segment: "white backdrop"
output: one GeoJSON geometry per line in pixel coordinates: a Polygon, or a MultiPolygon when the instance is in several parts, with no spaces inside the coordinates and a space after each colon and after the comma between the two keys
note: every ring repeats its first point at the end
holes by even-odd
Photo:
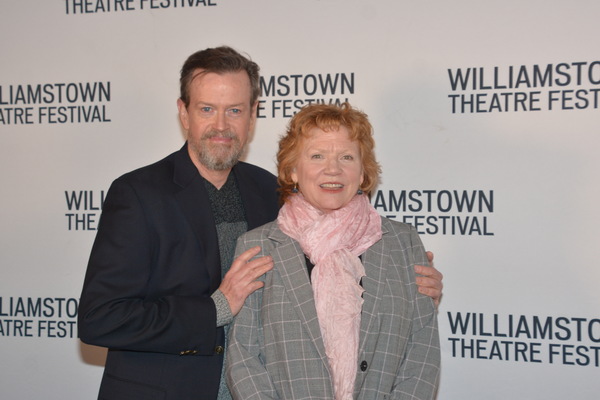
{"type": "Polygon", "coordinates": [[[600,339],[599,198],[600,101],[599,4],[596,0],[469,1],[247,0],[72,0],[30,1],[2,0],[0,7],[0,162],[2,191],[0,257],[0,397],[4,399],[95,399],[106,350],[81,344],[76,337],[76,308],[104,194],[112,180],[123,173],[161,158],[182,146],[183,138],[177,119],[178,74],[184,59],[195,50],[226,44],[248,53],[261,66],[265,84],[257,129],[246,160],[273,171],[276,141],[296,107],[311,101],[349,101],[369,114],[376,131],[377,152],[385,174],[372,202],[382,214],[417,225],[427,248],[436,252],[436,265],[445,275],[444,297],[439,312],[443,356],[442,379],[438,399],[597,399],[599,390],[600,339]]]}

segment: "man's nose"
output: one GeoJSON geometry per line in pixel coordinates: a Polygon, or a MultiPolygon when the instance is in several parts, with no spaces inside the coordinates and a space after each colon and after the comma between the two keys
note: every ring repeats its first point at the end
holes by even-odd
{"type": "Polygon", "coordinates": [[[224,131],[227,129],[228,125],[227,119],[225,113],[226,112],[218,112],[215,114],[215,118],[213,124],[215,130],[220,131],[224,131]]]}

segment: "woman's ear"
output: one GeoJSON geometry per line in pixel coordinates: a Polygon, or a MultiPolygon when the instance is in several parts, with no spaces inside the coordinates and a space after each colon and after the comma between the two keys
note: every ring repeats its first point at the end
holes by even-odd
{"type": "Polygon", "coordinates": [[[290,177],[295,185],[296,184],[298,183],[298,177],[296,172],[296,168],[294,168],[290,173],[290,177]]]}

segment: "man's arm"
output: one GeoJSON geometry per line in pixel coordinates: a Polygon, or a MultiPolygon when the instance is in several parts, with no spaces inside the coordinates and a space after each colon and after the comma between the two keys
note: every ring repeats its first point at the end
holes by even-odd
{"type": "MultiPolygon", "coordinates": [[[[127,179],[119,179],[111,185],[104,204],[96,239],[92,251],[81,297],[78,319],[79,337],[86,343],[119,349],[177,354],[184,350],[193,349],[200,353],[213,354],[216,337],[216,314],[214,302],[207,293],[208,283],[198,282],[201,274],[194,274],[194,266],[200,267],[200,256],[193,246],[182,242],[184,233],[176,228],[167,233],[160,233],[149,226],[157,214],[156,210],[148,211],[148,197],[146,193],[140,194],[127,179]],[[171,237],[175,231],[179,239],[171,237]]],[[[164,208],[169,208],[159,218],[176,225],[175,218],[171,216],[170,204],[163,204],[161,199],[153,199],[164,208]]],[[[188,243],[195,243],[193,236],[188,243]]]]}

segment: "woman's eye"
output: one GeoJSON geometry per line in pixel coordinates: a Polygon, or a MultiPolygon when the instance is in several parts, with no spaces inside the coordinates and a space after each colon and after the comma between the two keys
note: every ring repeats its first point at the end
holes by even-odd
{"type": "Polygon", "coordinates": [[[355,158],[351,155],[344,155],[342,158],[342,159],[347,160],[352,160],[355,158]]]}
{"type": "Polygon", "coordinates": [[[318,154],[314,154],[310,157],[313,159],[321,159],[322,157],[322,155],[318,154]]]}

